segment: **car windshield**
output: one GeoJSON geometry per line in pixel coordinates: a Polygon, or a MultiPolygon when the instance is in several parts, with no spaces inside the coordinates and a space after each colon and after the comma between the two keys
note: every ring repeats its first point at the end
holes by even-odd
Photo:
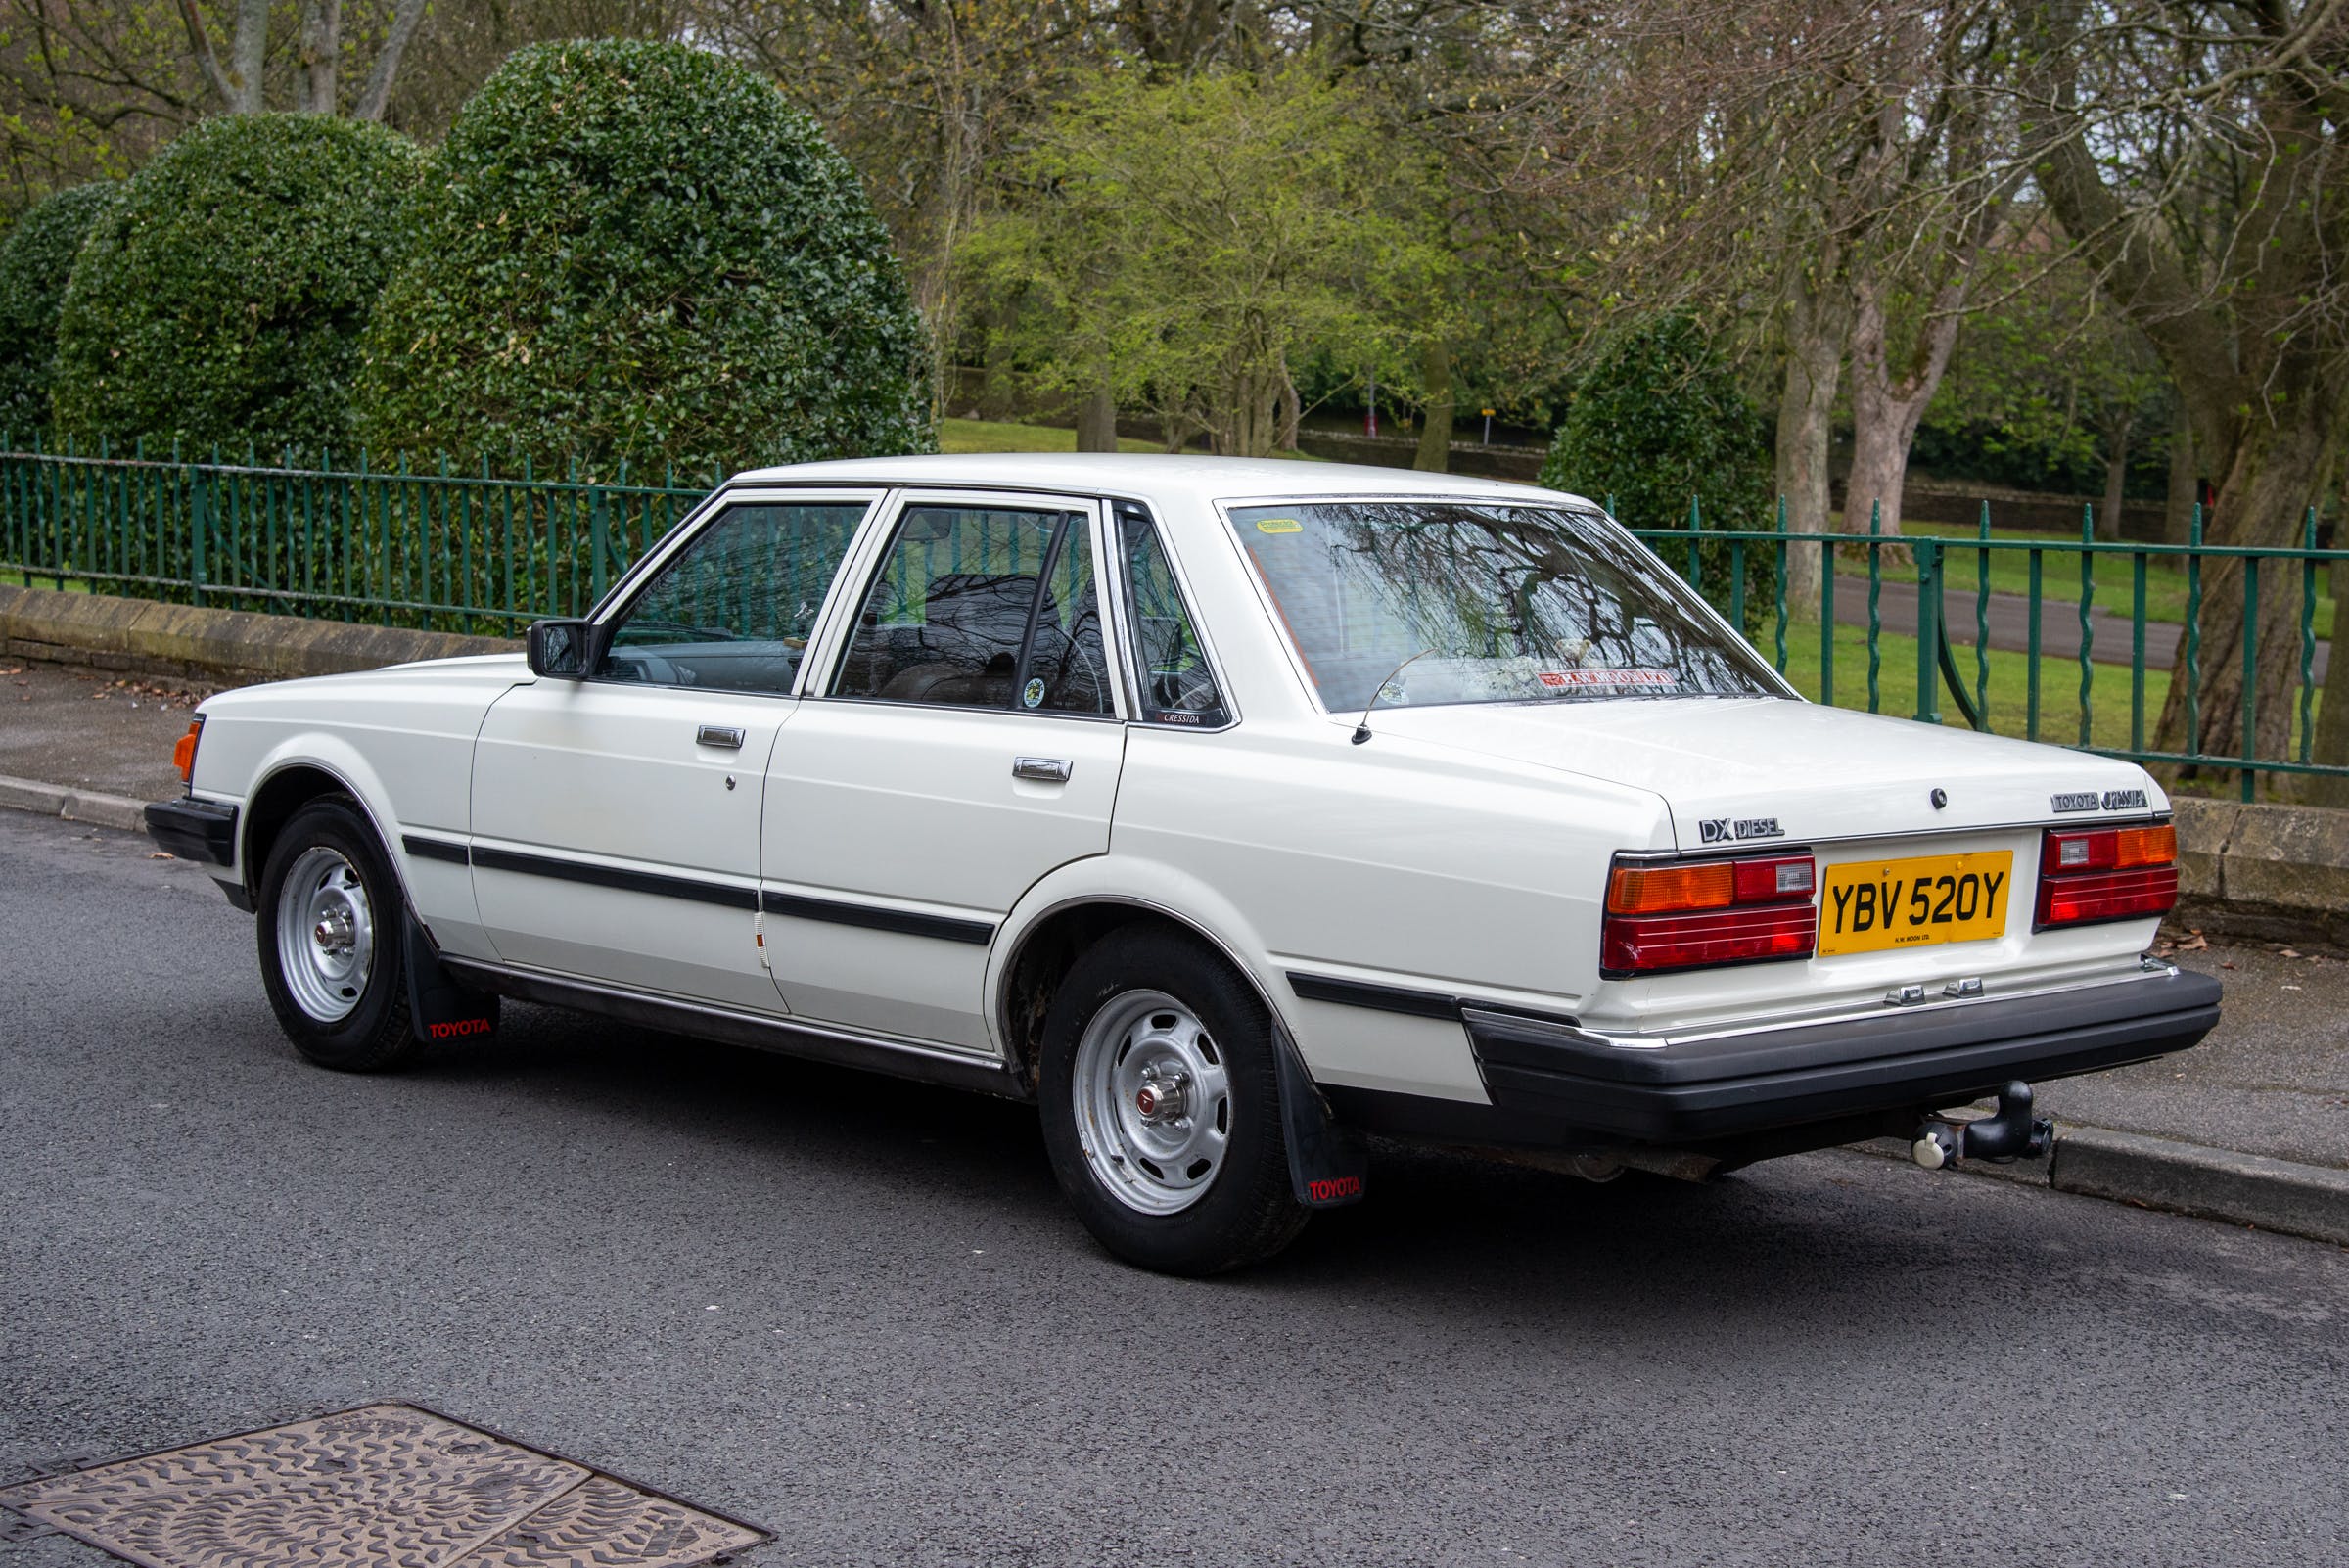
{"type": "Polygon", "coordinates": [[[1380,706],[1785,694],[1757,654],[1700,611],[1690,594],[1616,526],[1594,514],[1543,507],[1381,501],[1300,503],[1233,508],[1229,519],[1326,709],[1341,714],[1380,706]]]}

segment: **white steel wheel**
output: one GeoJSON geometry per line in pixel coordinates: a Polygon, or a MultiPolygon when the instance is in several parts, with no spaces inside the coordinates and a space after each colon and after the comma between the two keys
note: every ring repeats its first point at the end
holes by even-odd
{"type": "Polygon", "coordinates": [[[337,1024],[349,1016],[364,995],[374,967],[377,938],[376,920],[366,888],[356,868],[336,848],[314,844],[301,852],[281,880],[276,914],[276,943],[280,973],[289,996],[304,1015],[321,1024],[337,1024]]]}
{"type": "Polygon", "coordinates": [[[1231,1084],[1222,1055],[1201,1021],[1182,1003],[1162,992],[1136,989],[1114,996],[1094,1014],[1078,1045],[1071,1084],[1078,1139],[1096,1179],[1120,1203],[1143,1215],[1171,1215],[1189,1208],[1206,1194],[1225,1161],[1231,1129],[1231,1084]]]}

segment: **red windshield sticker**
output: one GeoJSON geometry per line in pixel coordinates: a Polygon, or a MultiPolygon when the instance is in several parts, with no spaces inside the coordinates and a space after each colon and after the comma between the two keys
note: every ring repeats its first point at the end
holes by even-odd
{"type": "Polygon", "coordinates": [[[1679,685],[1678,676],[1671,671],[1648,669],[1586,669],[1563,671],[1539,671],[1536,677],[1543,685],[1555,688],[1593,687],[1625,687],[1669,688],[1679,685]]]}

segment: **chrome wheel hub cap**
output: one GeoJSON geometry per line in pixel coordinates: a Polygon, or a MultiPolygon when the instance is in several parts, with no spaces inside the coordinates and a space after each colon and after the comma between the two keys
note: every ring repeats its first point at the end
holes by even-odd
{"type": "Polygon", "coordinates": [[[1212,1184],[1227,1151],[1231,1115],[1229,1078],[1219,1048],[1190,1009],[1163,992],[1135,990],[1114,997],[1093,1017],[1078,1046],[1073,1083],[1078,1137],[1096,1179],[1125,1206],[1152,1216],[1177,1213],[1200,1200],[1212,1184]]]}
{"type": "Polygon", "coordinates": [[[373,917],[365,889],[349,860],[331,848],[315,846],[303,852],[290,868],[280,893],[276,936],[280,968],[291,996],[303,1013],[319,1023],[333,1024],[348,1016],[363,995],[372,968],[375,945],[373,917]]]}

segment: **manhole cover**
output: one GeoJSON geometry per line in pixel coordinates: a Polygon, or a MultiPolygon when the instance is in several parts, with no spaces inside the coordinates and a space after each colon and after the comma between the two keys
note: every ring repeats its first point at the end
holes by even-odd
{"type": "Polygon", "coordinates": [[[608,1475],[405,1404],[382,1404],[0,1488],[0,1504],[128,1561],[158,1568],[554,1568],[574,1564],[612,1568],[685,1568],[755,1545],[763,1533],[608,1475]]]}

